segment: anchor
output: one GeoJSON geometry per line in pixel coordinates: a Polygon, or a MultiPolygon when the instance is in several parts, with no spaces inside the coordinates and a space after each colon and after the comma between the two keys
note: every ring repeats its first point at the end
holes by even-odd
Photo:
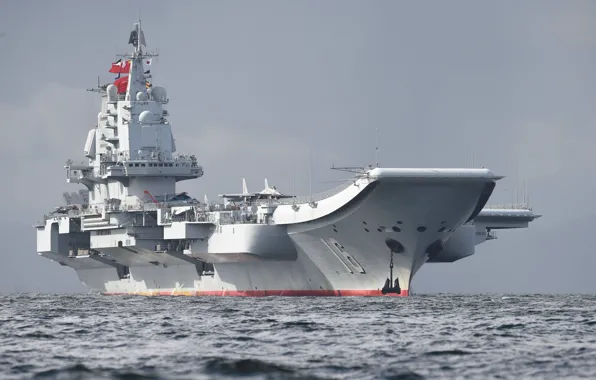
{"type": "Polygon", "coordinates": [[[390,266],[389,264],[390,272],[390,278],[387,278],[384,286],[381,290],[381,293],[384,294],[392,293],[401,294],[401,288],[400,288],[398,279],[397,276],[394,283],[393,278],[393,250],[390,250],[390,266]]]}

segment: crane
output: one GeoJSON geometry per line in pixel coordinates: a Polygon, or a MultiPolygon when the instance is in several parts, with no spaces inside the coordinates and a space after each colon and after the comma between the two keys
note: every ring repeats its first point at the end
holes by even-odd
{"type": "Polygon", "coordinates": [[[144,190],[144,193],[149,196],[152,201],[158,206],[159,206],[159,203],[152,195],[148,190],[144,190]]]}

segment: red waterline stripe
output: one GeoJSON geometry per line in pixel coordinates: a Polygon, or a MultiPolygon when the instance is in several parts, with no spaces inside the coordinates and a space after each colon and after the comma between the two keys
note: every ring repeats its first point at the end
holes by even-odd
{"type": "Polygon", "coordinates": [[[393,293],[387,294],[382,294],[381,290],[229,290],[207,291],[182,291],[153,291],[131,292],[106,292],[101,294],[106,295],[131,295],[154,296],[222,296],[245,297],[285,296],[404,296],[408,296],[408,290],[401,290],[400,294],[393,293]]]}

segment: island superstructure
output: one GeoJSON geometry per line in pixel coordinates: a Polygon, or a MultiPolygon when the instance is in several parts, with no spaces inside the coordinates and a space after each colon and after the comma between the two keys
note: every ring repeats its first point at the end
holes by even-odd
{"type": "Polygon", "coordinates": [[[176,192],[176,182],[201,178],[204,172],[196,157],[177,153],[167,108],[168,100],[165,88],[151,83],[148,65],[154,55],[145,51],[145,37],[139,21],[128,38],[135,51],[113,64],[111,71],[120,76],[113,83],[94,89],[101,94],[101,107],[96,127],[89,131],[84,147],[85,162],[66,161],[66,181],[84,186],[79,192],[64,193],[66,204],[47,214],[37,225],[37,251],[42,256],[74,269],[82,282],[91,290],[106,294],[271,296],[276,295],[328,296],[351,295],[407,295],[414,275],[425,262],[453,262],[473,254],[477,244],[496,238],[492,230],[503,228],[524,228],[538,216],[527,208],[484,208],[500,178],[487,169],[421,169],[365,167],[354,170],[354,177],[338,188],[306,198],[283,194],[266,182],[263,191],[250,193],[244,181],[241,194],[221,194],[222,204],[201,203],[186,193],[176,192]]]}

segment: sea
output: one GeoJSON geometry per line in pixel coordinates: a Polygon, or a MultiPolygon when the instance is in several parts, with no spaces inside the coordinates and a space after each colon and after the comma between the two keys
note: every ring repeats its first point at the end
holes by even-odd
{"type": "Polygon", "coordinates": [[[509,295],[505,294],[465,295],[450,294],[430,295],[416,294],[408,298],[390,297],[267,297],[262,298],[105,296],[93,294],[56,295],[44,294],[0,294],[0,379],[219,379],[236,378],[259,379],[529,379],[596,378],[596,295],[509,295]]]}

